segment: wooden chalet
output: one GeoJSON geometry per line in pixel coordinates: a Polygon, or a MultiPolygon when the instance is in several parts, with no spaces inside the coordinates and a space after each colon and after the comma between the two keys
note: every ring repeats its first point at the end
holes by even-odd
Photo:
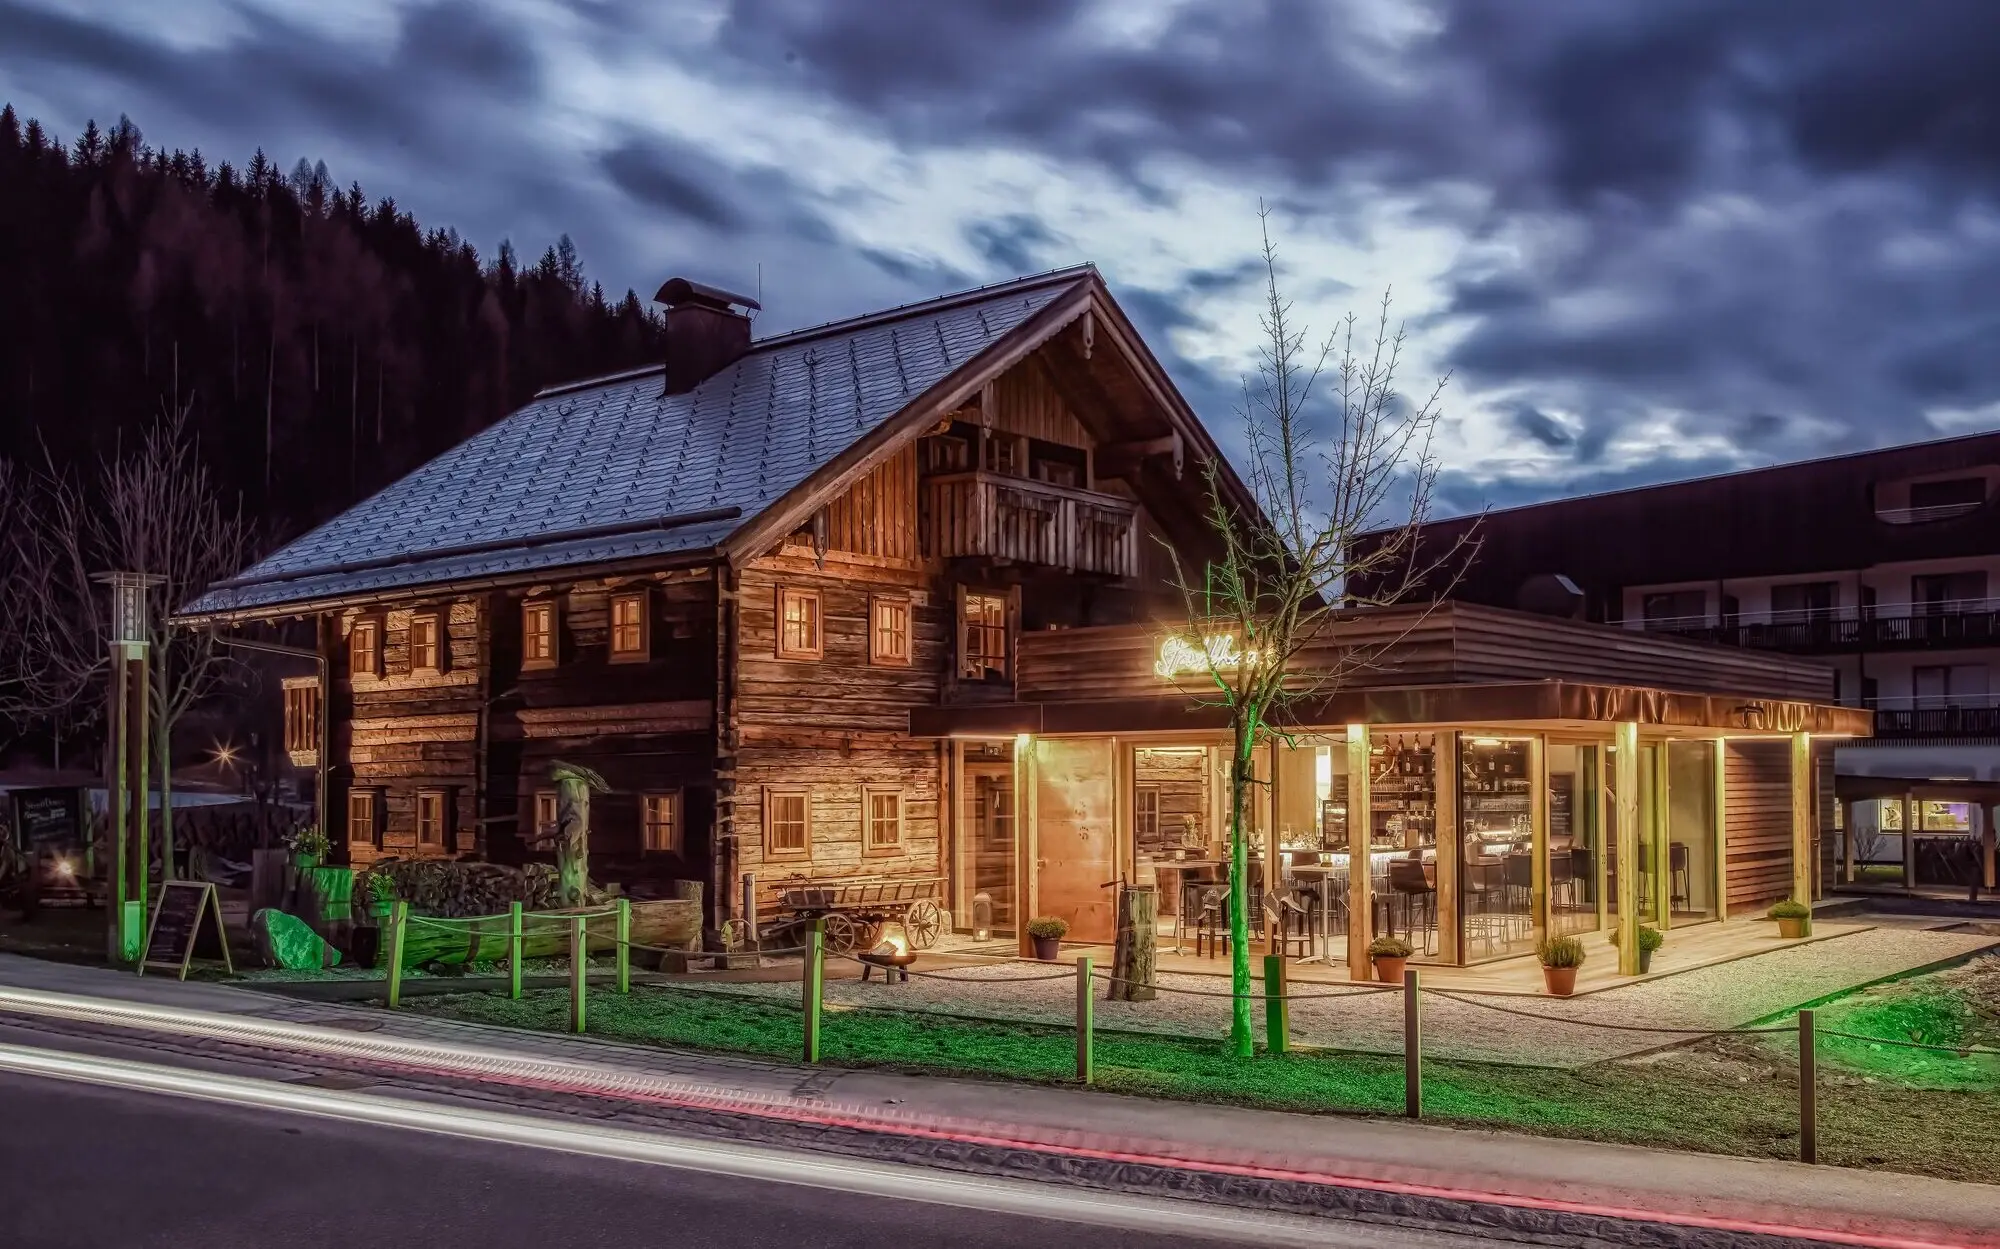
{"type": "MultiPolygon", "coordinates": [[[[387,855],[525,860],[555,812],[549,765],[559,759],[596,768],[613,789],[592,806],[596,874],[647,892],[679,879],[704,882],[713,926],[742,913],[747,889],[765,915],[786,889],[808,881],[928,888],[964,934],[1022,939],[1025,915],[1061,913],[1085,940],[1108,936],[1109,880],[1157,882],[1177,941],[1203,919],[1199,882],[1222,837],[1219,727],[1172,672],[1179,600],[1166,583],[1168,547],[1198,566],[1212,548],[1199,509],[1205,465],[1249,507],[1236,477],[1094,270],[1086,265],[755,341],[746,298],[676,278],[664,285],[669,356],[662,366],[551,389],[510,417],[189,604],[183,617],[224,626],[295,617],[317,621],[324,680],[287,686],[293,759],[321,767],[335,841],[356,864],[387,855]]],[[[1418,629],[1371,614],[1343,624],[1339,645],[1363,645],[1370,629],[1403,638],[1363,684],[1310,711],[1308,732],[1268,757],[1272,783],[1257,816],[1270,897],[1294,898],[1310,931],[1359,951],[1382,925],[1427,933],[1420,956],[1461,962],[1518,951],[1524,937],[1618,914],[1695,918],[1791,888],[1794,827],[1788,738],[1867,731],[1866,715],[1824,707],[1831,677],[1813,664],[1483,609],[1448,607],[1418,629]],[[1689,767],[1670,743],[1707,745],[1705,839],[1693,863],[1671,847],[1689,767]],[[1730,858],[1723,805],[1754,794],[1758,814],[1730,858]],[[1614,882],[1617,847],[1642,869],[1614,882]],[[1343,874],[1343,854],[1383,870],[1343,874]],[[1477,819],[1459,800],[1486,787],[1477,819]]]]}

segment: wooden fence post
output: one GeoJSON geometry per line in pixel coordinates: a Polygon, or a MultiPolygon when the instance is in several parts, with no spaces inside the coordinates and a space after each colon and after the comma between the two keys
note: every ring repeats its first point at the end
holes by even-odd
{"type": "Polygon", "coordinates": [[[760,949],[759,923],[756,902],[756,877],[754,872],[745,872],[742,876],[742,909],[745,928],[745,941],[748,948],[753,951],[760,949]]]}
{"type": "Polygon", "coordinates": [[[1079,956],[1076,965],[1076,1069],[1079,1082],[1088,1085],[1094,1083],[1094,1007],[1092,995],[1092,972],[1093,960],[1088,956],[1079,956]]]}
{"type": "Polygon", "coordinates": [[[1811,1009],[1801,1009],[1798,1014],[1800,1128],[1800,1161],[1811,1164],[1817,1162],[1816,1084],[1816,1033],[1815,1012],[1811,1009]]]}
{"type": "Polygon", "coordinates": [[[1267,954],[1264,958],[1264,985],[1266,1016],[1267,1049],[1270,1054],[1280,1055],[1289,1051],[1288,1005],[1288,988],[1284,957],[1279,954],[1267,954]]]}
{"type": "Polygon", "coordinates": [[[517,900],[509,903],[509,988],[510,998],[518,1000],[522,995],[522,968],[524,941],[523,904],[517,900]]]}
{"type": "Polygon", "coordinates": [[[1422,1118],[1422,1063],[1420,986],[1418,969],[1405,967],[1404,977],[1405,1116],[1414,1119],[1422,1118]]]}
{"type": "Polygon", "coordinates": [[[630,994],[631,953],[631,903],[628,897],[619,897],[616,901],[616,993],[630,994]]]}
{"type": "Polygon", "coordinates": [[[816,1064],[819,1060],[823,986],[824,918],[815,919],[808,934],[802,976],[803,1055],[805,1063],[816,1064]]]}
{"type": "Polygon", "coordinates": [[[399,1005],[407,912],[407,903],[399,900],[392,903],[388,953],[387,1007],[393,1009],[399,1005]]]}
{"type": "Polygon", "coordinates": [[[586,992],[587,942],[587,920],[582,914],[573,918],[570,939],[570,1011],[571,1031],[579,1034],[586,1031],[587,1013],[586,992]]]}

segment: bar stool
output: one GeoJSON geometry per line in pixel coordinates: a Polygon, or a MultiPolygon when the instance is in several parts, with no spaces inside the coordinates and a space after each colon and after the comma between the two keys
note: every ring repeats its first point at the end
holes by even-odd
{"type": "Polygon", "coordinates": [[[1219,949],[1224,952],[1229,950],[1230,930],[1227,889],[1210,882],[1200,890],[1195,938],[1195,957],[1215,957],[1219,949]]]}
{"type": "Polygon", "coordinates": [[[1690,909],[1689,847],[1682,842],[1670,845],[1670,906],[1690,909]]]}

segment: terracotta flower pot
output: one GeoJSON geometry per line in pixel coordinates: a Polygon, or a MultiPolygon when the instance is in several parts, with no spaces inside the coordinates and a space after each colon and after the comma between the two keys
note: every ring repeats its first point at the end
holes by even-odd
{"type": "Polygon", "coordinates": [[[1792,939],[1802,938],[1807,935],[1807,926],[1809,922],[1804,916],[1794,918],[1781,918],[1777,920],[1781,938],[1792,939]]]}
{"type": "Polygon", "coordinates": [[[1399,984],[1403,983],[1407,962],[1407,957],[1375,956],[1373,962],[1376,979],[1381,982],[1399,984]]]}
{"type": "Polygon", "coordinates": [[[1548,993],[1555,996],[1568,996],[1573,995],[1578,968],[1573,967],[1554,967],[1544,966],[1545,987],[1548,993]]]}
{"type": "Polygon", "coordinates": [[[1060,937],[1043,937],[1037,936],[1032,938],[1036,958],[1042,961],[1054,961],[1059,958],[1060,948],[1060,937]]]}

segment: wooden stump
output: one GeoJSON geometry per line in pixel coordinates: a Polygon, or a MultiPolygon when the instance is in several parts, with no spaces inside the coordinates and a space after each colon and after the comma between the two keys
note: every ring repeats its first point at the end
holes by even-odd
{"type": "Polygon", "coordinates": [[[1154,887],[1124,886],[1119,891],[1116,937],[1111,973],[1114,978],[1107,989],[1110,1000],[1149,1001],[1155,998],[1154,978],[1156,965],[1158,893],[1154,887]]]}

